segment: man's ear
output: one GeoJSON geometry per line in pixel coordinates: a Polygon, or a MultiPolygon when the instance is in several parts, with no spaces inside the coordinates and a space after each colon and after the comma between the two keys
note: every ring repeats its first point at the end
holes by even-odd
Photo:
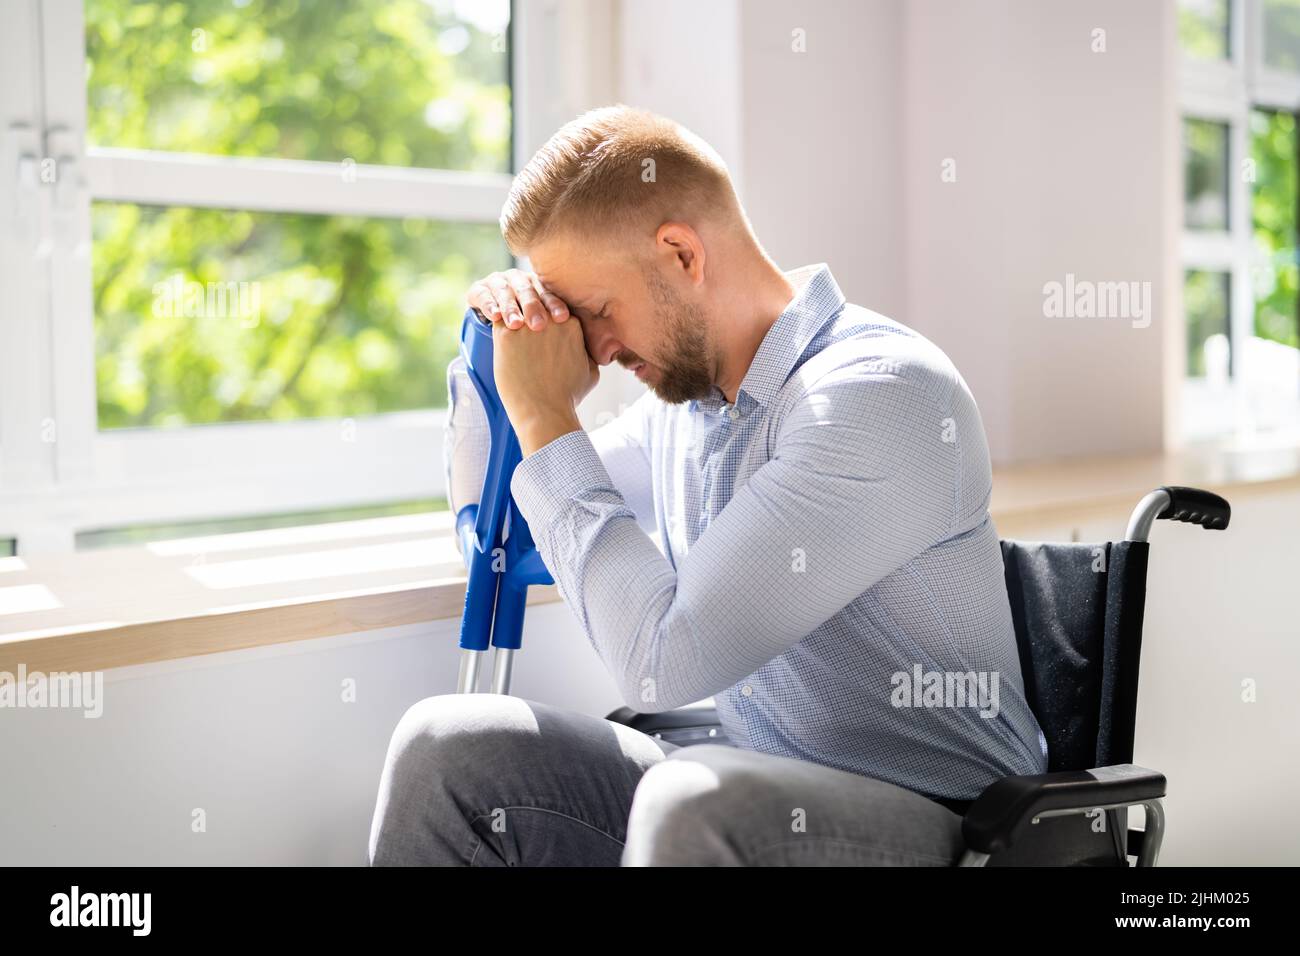
{"type": "Polygon", "coordinates": [[[692,285],[699,285],[704,281],[705,250],[699,234],[688,224],[678,221],[668,221],[661,225],[656,234],[656,248],[668,261],[672,269],[680,271],[692,285]]]}

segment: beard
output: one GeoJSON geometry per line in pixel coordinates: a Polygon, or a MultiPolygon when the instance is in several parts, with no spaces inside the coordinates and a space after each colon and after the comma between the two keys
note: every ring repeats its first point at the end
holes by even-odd
{"type": "MultiPolygon", "coordinates": [[[[643,273],[654,304],[655,315],[667,343],[660,361],[650,363],[659,374],[657,380],[647,380],[647,386],[661,400],[672,405],[710,397],[714,389],[710,346],[705,315],[699,306],[682,300],[663,279],[649,267],[643,273]]],[[[618,361],[626,367],[646,360],[629,352],[620,354],[618,361]]]]}

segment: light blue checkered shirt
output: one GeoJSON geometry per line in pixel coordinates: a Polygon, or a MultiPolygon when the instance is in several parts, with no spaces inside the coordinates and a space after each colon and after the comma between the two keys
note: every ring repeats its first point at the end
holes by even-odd
{"type": "Polygon", "coordinates": [[[718,388],[705,400],[670,406],[648,392],[609,425],[562,435],[528,457],[514,474],[511,489],[561,593],[632,708],[660,712],[713,696],[725,731],[735,745],[857,772],[939,798],[971,799],[998,776],[1045,772],[1047,748],[1024,694],[998,542],[988,511],[992,478],[985,436],[976,404],[957,370],[937,347],[900,323],[846,302],[827,266],[821,264],[787,273],[798,292],[765,336],[732,406],[718,388]]]}

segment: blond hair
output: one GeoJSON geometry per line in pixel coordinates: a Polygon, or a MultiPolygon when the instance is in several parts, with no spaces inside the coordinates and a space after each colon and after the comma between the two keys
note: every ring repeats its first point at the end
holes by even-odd
{"type": "Polygon", "coordinates": [[[524,255],[529,248],[566,228],[587,237],[594,233],[622,238],[652,235],[663,222],[674,219],[694,224],[704,220],[741,223],[749,229],[724,162],[711,146],[679,124],[650,112],[620,104],[591,110],[566,124],[546,142],[515,177],[499,221],[506,243],[516,255],[524,255]]]}

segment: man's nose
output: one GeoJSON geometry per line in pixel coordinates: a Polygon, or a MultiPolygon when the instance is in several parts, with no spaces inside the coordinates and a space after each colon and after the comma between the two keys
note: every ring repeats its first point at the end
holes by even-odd
{"type": "Polygon", "coordinates": [[[603,366],[610,364],[616,355],[623,350],[622,344],[606,330],[592,329],[590,325],[584,325],[584,332],[585,342],[588,353],[598,365],[603,366]]]}

